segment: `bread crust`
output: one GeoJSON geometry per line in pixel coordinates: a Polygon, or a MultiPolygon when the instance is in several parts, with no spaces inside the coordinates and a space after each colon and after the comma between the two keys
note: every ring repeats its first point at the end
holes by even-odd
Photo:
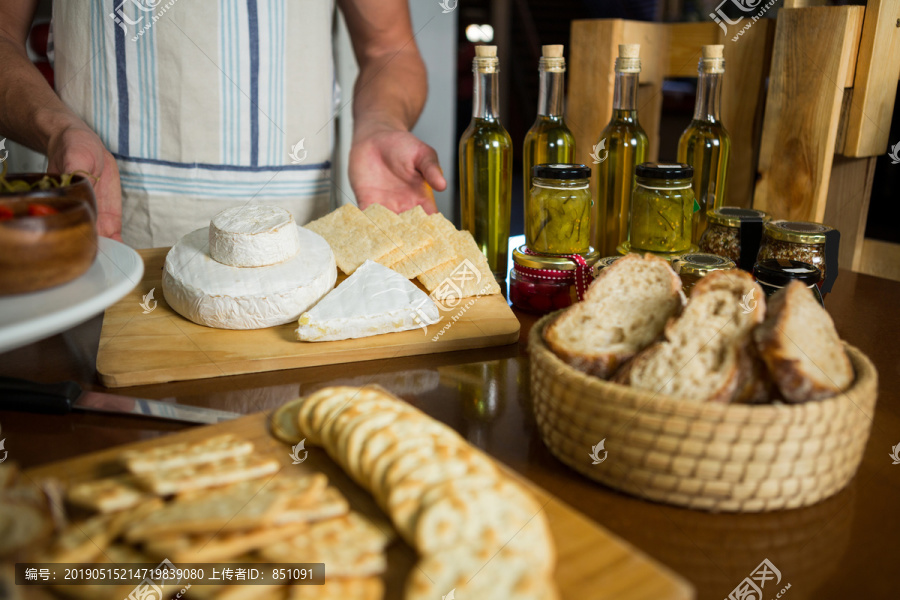
{"type": "MultiPolygon", "coordinates": [[[[589,310],[593,299],[599,297],[602,281],[636,261],[650,261],[664,264],[671,274],[669,291],[680,298],[676,313],[681,312],[685,299],[680,278],[671,269],[667,261],[647,253],[642,257],[636,254],[630,254],[623,257],[608,268],[604,269],[592,283],[585,295],[584,300],[573,306],[557,318],[545,329],[544,338],[550,349],[562,360],[571,366],[588,374],[604,379],[611,377],[619,368],[641,350],[640,348],[633,352],[601,352],[590,354],[573,350],[564,342],[559,332],[561,327],[567,320],[576,319],[584,311],[589,310]]],[[[661,331],[653,339],[658,339],[661,331]]]]}
{"type": "MultiPolygon", "coordinates": [[[[786,321],[794,317],[792,313],[798,300],[798,294],[810,293],[800,282],[793,282],[773,296],[770,304],[769,317],[755,330],[754,335],[757,349],[768,370],[771,377],[786,402],[793,403],[822,400],[841,392],[846,386],[832,385],[814,380],[810,374],[805,372],[801,360],[789,354],[796,345],[787,338],[784,332],[786,321]]],[[[850,373],[850,380],[847,384],[852,383],[852,367],[842,345],[838,348],[832,348],[843,360],[842,373],[850,373]]],[[[830,317],[822,308],[822,316],[827,319],[833,329],[830,317]]]]}

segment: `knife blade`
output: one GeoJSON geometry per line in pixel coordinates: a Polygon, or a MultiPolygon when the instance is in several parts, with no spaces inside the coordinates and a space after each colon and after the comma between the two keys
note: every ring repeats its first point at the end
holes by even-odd
{"type": "Polygon", "coordinates": [[[84,391],[74,380],[47,384],[0,376],[0,410],[9,410],[31,412],[46,414],[67,414],[74,410],[146,417],[191,423],[212,424],[233,419],[241,415],[235,413],[211,408],[191,406],[173,402],[143,399],[91,391],[84,391]]]}

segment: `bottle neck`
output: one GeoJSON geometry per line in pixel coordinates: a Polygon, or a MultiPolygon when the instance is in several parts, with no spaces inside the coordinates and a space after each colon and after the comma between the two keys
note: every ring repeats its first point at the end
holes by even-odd
{"type": "Polygon", "coordinates": [[[623,72],[617,71],[615,75],[615,80],[613,104],[614,111],[635,111],[637,108],[637,94],[639,78],[639,73],[633,72],[623,72]]]}
{"type": "Polygon", "coordinates": [[[699,75],[696,101],[694,115],[694,120],[709,122],[717,122],[719,119],[720,107],[722,73],[707,73],[701,72],[699,75]]]}
{"type": "Polygon", "coordinates": [[[498,71],[486,72],[476,69],[474,75],[473,118],[483,119],[492,121],[499,120],[499,96],[498,71]]]}
{"type": "Polygon", "coordinates": [[[564,110],[564,72],[540,70],[538,107],[537,114],[543,116],[551,116],[562,117],[564,110]]]}

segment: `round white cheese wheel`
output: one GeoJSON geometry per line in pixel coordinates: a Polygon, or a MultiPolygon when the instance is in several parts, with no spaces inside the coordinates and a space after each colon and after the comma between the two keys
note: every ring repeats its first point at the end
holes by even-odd
{"type": "Polygon", "coordinates": [[[297,227],[290,212],[280,207],[253,205],[226,209],[214,216],[209,225],[209,255],[215,260],[223,264],[236,267],[258,267],[276,264],[292,258],[299,252],[301,246],[297,227]]]}
{"type": "Polygon", "coordinates": [[[186,235],[167,253],[162,282],[165,300],[172,309],[193,322],[211,327],[227,329],[254,329],[280,325],[295,321],[334,287],[337,275],[335,260],[331,248],[323,238],[309,230],[295,225],[302,249],[292,258],[274,265],[251,268],[242,268],[225,265],[211,258],[207,251],[208,229],[199,229],[186,235]]]}

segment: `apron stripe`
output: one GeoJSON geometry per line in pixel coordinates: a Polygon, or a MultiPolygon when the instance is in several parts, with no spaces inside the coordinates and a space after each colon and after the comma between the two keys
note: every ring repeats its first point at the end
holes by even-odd
{"type": "MultiPolygon", "coordinates": [[[[118,122],[119,126],[117,151],[129,155],[129,101],[127,81],[125,50],[125,33],[119,26],[113,27],[115,43],[117,88],[118,94],[118,122]]],[[[115,11],[118,0],[112,0],[113,11],[115,11]]]]}
{"type": "Polygon", "coordinates": [[[250,156],[250,162],[251,166],[257,166],[259,162],[259,47],[259,30],[257,4],[257,0],[247,0],[250,59],[250,125],[251,129],[250,134],[251,141],[250,156]]]}
{"type": "Polygon", "coordinates": [[[190,169],[200,168],[218,171],[274,172],[285,171],[327,170],[332,168],[331,161],[324,161],[319,163],[301,164],[273,165],[269,166],[265,165],[251,166],[227,164],[193,163],[188,163],[148,158],[126,155],[116,152],[111,153],[118,160],[140,163],[190,169]]]}

